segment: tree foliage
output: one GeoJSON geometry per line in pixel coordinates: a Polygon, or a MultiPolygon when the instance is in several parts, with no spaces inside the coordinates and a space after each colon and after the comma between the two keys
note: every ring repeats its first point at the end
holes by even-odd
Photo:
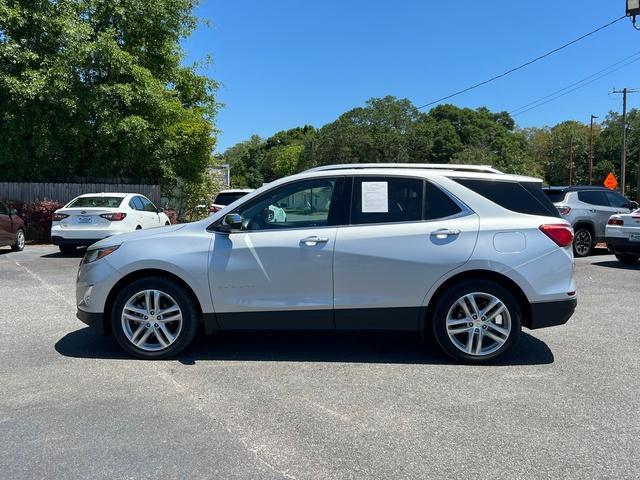
{"type": "Polygon", "coordinates": [[[192,13],[196,0],[2,0],[0,4],[0,169],[3,179],[35,181],[63,179],[73,176],[122,177],[173,185],[178,177],[188,182],[199,182],[210,161],[214,140],[213,118],[216,112],[215,82],[197,73],[197,66],[182,66],[184,55],[179,43],[195,28],[197,20],[192,13]]]}
{"type": "MultiPolygon", "coordinates": [[[[421,112],[408,100],[389,97],[369,99],[364,106],[355,108],[341,115],[334,121],[318,129],[308,126],[280,132],[265,140],[255,136],[228,149],[221,156],[221,160],[231,165],[232,185],[240,187],[257,187],[276,178],[319,165],[342,163],[371,163],[388,162],[476,164],[491,165],[505,172],[541,177],[550,185],[564,185],[568,183],[569,150],[571,145],[573,158],[573,184],[588,184],[589,126],[577,121],[564,121],[552,127],[518,129],[512,117],[506,112],[492,112],[486,108],[472,109],[441,104],[428,112],[421,112]]],[[[610,171],[620,175],[620,164],[622,121],[620,116],[612,111],[602,123],[594,125],[594,158],[593,183],[601,184],[610,171]]],[[[630,110],[628,118],[628,194],[635,193],[640,155],[640,111],[630,110]]]]}

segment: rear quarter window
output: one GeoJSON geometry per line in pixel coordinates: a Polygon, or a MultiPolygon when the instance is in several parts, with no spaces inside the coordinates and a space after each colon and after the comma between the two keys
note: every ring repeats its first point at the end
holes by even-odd
{"type": "Polygon", "coordinates": [[[553,204],[543,192],[541,188],[541,183],[535,182],[524,182],[470,179],[465,178],[463,179],[453,179],[457,182],[502,207],[511,211],[524,214],[540,216],[547,216],[560,217],[559,213],[553,204]]]}

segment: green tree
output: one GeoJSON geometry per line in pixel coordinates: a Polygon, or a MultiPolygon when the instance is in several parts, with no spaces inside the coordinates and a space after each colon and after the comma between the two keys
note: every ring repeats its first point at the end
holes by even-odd
{"type": "Polygon", "coordinates": [[[197,73],[197,65],[183,66],[184,54],[179,44],[195,27],[197,20],[193,13],[195,0],[33,0],[5,0],[0,3],[0,169],[7,180],[55,180],[73,176],[126,177],[174,186],[178,177],[186,182],[200,182],[211,159],[215,132],[213,121],[217,106],[214,95],[217,83],[197,73]]]}

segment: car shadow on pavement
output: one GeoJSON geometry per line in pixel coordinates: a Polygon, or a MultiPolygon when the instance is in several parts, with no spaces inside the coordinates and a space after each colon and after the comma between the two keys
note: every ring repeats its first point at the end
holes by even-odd
{"type": "Polygon", "coordinates": [[[86,254],[86,249],[78,249],[72,253],[67,253],[57,252],[45,254],[40,256],[40,258],[81,258],[86,254]]]}
{"type": "Polygon", "coordinates": [[[634,265],[623,264],[622,262],[615,260],[609,260],[611,261],[606,261],[594,262],[593,265],[597,266],[613,268],[625,270],[640,270],[640,263],[637,263],[634,265]]]}
{"type": "MultiPolygon", "coordinates": [[[[444,355],[429,341],[422,340],[418,335],[386,332],[320,333],[226,332],[210,336],[199,336],[187,351],[175,358],[186,366],[202,361],[257,361],[311,362],[377,363],[400,364],[456,364],[444,355]]],[[[56,343],[55,350],[63,356],[78,358],[114,359],[134,360],[121,350],[113,338],[102,336],[87,327],[67,334],[56,343]]],[[[551,364],[555,359],[547,344],[523,331],[519,343],[512,351],[492,363],[497,366],[551,364]]]]}

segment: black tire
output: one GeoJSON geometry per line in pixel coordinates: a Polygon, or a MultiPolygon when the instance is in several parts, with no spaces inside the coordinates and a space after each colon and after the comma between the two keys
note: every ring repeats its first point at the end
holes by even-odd
{"type": "Polygon", "coordinates": [[[71,255],[75,253],[76,251],[76,247],[68,245],[60,245],[59,248],[60,252],[65,255],[71,255]]]}
{"type": "Polygon", "coordinates": [[[18,229],[16,233],[16,241],[11,247],[11,248],[14,252],[18,252],[24,250],[25,242],[25,234],[23,229],[18,229]]]}
{"type": "Polygon", "coordinates": [[[136,228],[136,230],[141,230],[142,228],[142,226],[141,225],[137,225],[136,228]]]}
{"type": "Polygon", "coordinates": [[[165,226],[170,226],[170,222],[165,222],[165,226]]]}
{"type": "Polygon", "coordinates": [[[199,320],[199,315],[195,300],[192,296],[183,286],[172,280],[160,277],[151,277],[136,280],[123,289],[116,298],[111,311],[111,323],[112,331],[117,342],[125,351],[133,356],[144,359],[166,359],[171,358],[183,351],[193,340],[198,330],[199,320]],[[121,317],[125,304],[136,293],[149,289],[158,290],[172,297],[180,307],[183,324],[174,342],[164,349],[153,351],[145,350],[134,345],[127,337],[123,329],[121,317]]]}
{"type": "MultiPolygon", "coordinates": [[[[522,324],[522,313],[517,301],[508,290],[493,281],[480,279],[464,280],[457,285],[447,290],[436,299],[431,318],[431,329],[437,343],[445,353],[454,359],[464,363],[475,364],[481,364],[491,362],[515,346],[519,340],[522,324]],[[461,297],[471,293],[487,294],[495,297],[502,302],[508,311],[511,323],[511,329],[503,344],[493,352],[480,355],[475,355],[464,352],[455,345],[447,332],[447,318],[449,311],[461,297]]],[[[490,339],[489,346],[494,342],[490,339]]]]}
{"type": "Polygon", "coordinates": [[[616,258],[622,263],[628,265],[632,265],[637,264],[640,258],[640,256],[631,254],[615,254],[616,258]]]}
{"type": "Polygon", "coordinates": [[[594,245],[594,241],[593,236],[590,230],[583,227],[579,227],[575,232],[573,243],[574,256],[579,258],[589,256],[592,252],[594,245]]]}

